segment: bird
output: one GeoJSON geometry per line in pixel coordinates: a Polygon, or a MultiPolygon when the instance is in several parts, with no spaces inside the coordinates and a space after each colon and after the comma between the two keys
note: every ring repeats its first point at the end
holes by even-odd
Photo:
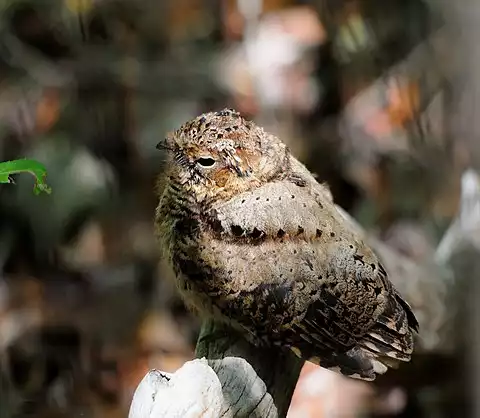
{"type": "Polygon", "coordinates": [[[165,165],[157,180],[158,205],[155,212],[155,234],[160,250],[174,271],[176,284],[185,304],[204,318],[214,319],[243,334],[246,340],[259,347],[277,347],[291,351],[300,358],[351,378],[369,381],[411,359],[418,322],[411,308],[390,281],[380,260],[339,212],[327,185],[319,182],[278,137],[262,128],[233,109],[227,108],[201,114],[170,133],[156,146],[165,152],[165,165]]]}

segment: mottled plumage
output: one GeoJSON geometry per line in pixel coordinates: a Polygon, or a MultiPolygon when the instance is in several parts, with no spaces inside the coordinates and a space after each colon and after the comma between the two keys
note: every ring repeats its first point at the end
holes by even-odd
{"type": "Polygon", "coordinates": [[[414,314],[389,281],[385,270],[376,256],[356,234],[335,207],[328,188],[318,183],[304,166],[292,156],[288,149],[280,140],[231,109],[205,114],[187,123],[166,138],[158,147],[168,150],[169,163],[159,182],[164,184],[156,214],[157,237],[175,272],[179,289],[186,301],[204,315],[210,315],[244,331],[249,340],[256,344],[273,344],[290,349],[303,358],[352,377],[369,380],[401,361],[409,361],[413,347],[412,331],[418,327],[414,314]]]}

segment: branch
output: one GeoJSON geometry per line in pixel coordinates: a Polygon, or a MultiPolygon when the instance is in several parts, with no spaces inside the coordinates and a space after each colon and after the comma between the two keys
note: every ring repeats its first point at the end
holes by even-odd
{"type": "Polygon", "coordinates": [[[261,417],[270,418],[285,417],[304,361],[300,359],[289,351],[283,351],[276,348],[260,348],[252,346],[237,334],[230,332],[221,325],[208,321],[203,324],[196,350],[197,357],[204,356],[209,359],[209,364],[218,375],[223,387],[228,413],[224,416],[241,417],[261,417]],[[223,334],[223,339],[215,337],[223,334]]]}
{"type": "Polygon", "coordinates": [[[198,359],[185,363],[175,374],[164,373],[154,369],[149,371],[140,383],[134,395],[128,418],[165,417],[179,418],[184,417],[219,417],[223,408],[223,402],[222,387],[218,378],[205,359],[198,359]]]}
{"type": "Polygon", "coordinates": [[[175,373],[171,375],[153,370],[148,373],[137,388],[130,410],[129,418],[190,417],[226,417],[280,418],[286,416],[297,380],[304,362],[292,353],[274,349],[256,348],[239,337],[237,333],[211,321],[205,321],[202,327],[196,349],[196,355],[203,358],[188,362],[175,373]]]}

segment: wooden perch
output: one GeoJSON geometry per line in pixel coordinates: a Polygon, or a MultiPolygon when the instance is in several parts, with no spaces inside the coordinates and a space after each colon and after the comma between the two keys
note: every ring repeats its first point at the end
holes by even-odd
{"type": "Polygon", "coordinates": [[[292,353],[288,351],[281,351],[277,349],[260,349],[251,345],[234,333],[226,334],[227,330],[222,326],[208,320],[203,324],[196,350],[196,355],[208,357],[210,365],[219,377],[223,387],[228,410],[225,416],[232,417],[259,417],[274,418],[286,416],[297,380],[304,362],[292,353]],[[223,334],[223,338],[217,339],[211,337],[223,334]]]}
{"type": "MultiPolygon", "coordinates": [[[[206,321],[202,327],[196,350],[196,356],[200,358],[187,363],[175,373],[169,374],[154,370],[149,372],[137,388],[130,410],[129,418],[192,417],[245,417],[282,418],[286,416],[299,374],[304,362],[291,353],[278,350],[253,347],[234,332],[214,322],[206,321]]],[[[349,215],[339,208],[346,218],[372,246],[382,259],[391,279],[416,312],[421,326],[421,334],[416,347],[423,351],[438,350],[440,346],[439,333],[445,321],[445,302],[446,282],[441,280],[442,272],[433,262],[420,265],[401,255],[364,231],[349,215]]]]}
{"type": "Polygon", "coordinates": [[[130,411],[129,418],[191,417],[214,418],[223,417],[227,418],[238,417],[278,418],[286,416],[299,374],[304,362],[291,352],[282,352],[277,349],[260,349],[249,344],[235,333],[212,321],[206,321],[202,327],[195,354],[201,358],[188,362],[173,375],[153,370],[146,375],[136,390],[130,411]]]}
{"type": "Polygon", "coordinates": [[[224,402],[220,380],[204,358],[186,362],[175,374],[164,373],[154,369],[148,372],[137,388],[130,409],[129,418],[164,417],[180,418],[209,417],[219,417],[224,407],[224,402]]]}

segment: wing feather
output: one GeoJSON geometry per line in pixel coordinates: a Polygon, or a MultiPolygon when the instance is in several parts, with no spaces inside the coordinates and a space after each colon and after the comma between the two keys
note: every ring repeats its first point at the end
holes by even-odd
{"type": "MultiPolygon", "coordinates": [[[[320,184],[311,182],[309,178],[299,182],[302,172],[291,182],[286,181],[272,182],[235,197],[228,202],[212,208],[207,218],[211,235],[226,245],[232,256],[250,260],[247,268],[260,274],[261,280],[257,286],[250,286],[234,298],[221,301],[222,308],[229,317],[242,318],[243,326],[258,336],[272,339],[274,343],[290,348],[299,356],[349,376],[372,381],[376,374],[385,372],[388,367],[395,367],[398,361],[409,361],[413,348],[412,331],[418,327],[414,314],[389,281],[385,270],[375,255],[346,223],[320,184]],[[249,300],[248,306],[239,300],[249,300]]],[[[227,260],[224,269],[231,274],[230,280],[234,279],[236,271],[232,261],[227,260]]]]}

